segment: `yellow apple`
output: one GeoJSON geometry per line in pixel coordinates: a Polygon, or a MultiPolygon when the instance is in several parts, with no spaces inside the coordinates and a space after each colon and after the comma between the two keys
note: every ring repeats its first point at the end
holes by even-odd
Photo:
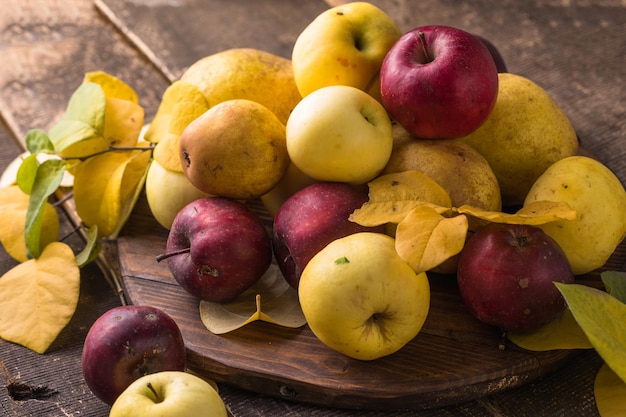
{"type": "Polygon", "coordinates": [[[340,85],[324,87],[317,90],[302,99],[294,109],[286,125],[286,134],[287,150],[292,163],[305,174],[316,180],[362,184],[368,182],[379,174],[387,163],[391,154],[393,143],[392,125],[387,113],[381,104],[368,94],[354,87],[340,85]]]}
{"type": "Polygon", "coordinates": [[[147,202],[152,214],[159,224],[169,230],[175,217],[181,209],[189,203],[197,199],[209,196],[209,194],[203,192],[196,188],[187,178],[184,173],[167,169],[162,166],[158,161],[153,159],[150,164],[146,178],[145,187],[147,202]]]}
{"type": "Polygon", "coordinates": [[[426,273],[417,274],[396,252],[394,239],[382,233],[360,232],[333,241],[313,257],[305,267],[301,276],[298,289],[302,310],[310,328],[319,340],[329,347],[352,358],[363,360],[373,360],[396,352],[408,343],[419,333],[428,314],[430,303],[430,289],[426,273]]]}
{"type": "Polygon", "coordinates": [[[228,414],[224,403],[212,384],[199,377],[186,372],[178,371],[163,371],[146,375],[136,380],[123,391],[112,406],[109,415],[111,417],[156,417],[160,416],[195,417],[205,416],[218,417],[227,417],[228,414]]]}
{"type": "Polygon", "coordinates": [[[292,64],[297,87],[303,97],[320,88],[331,85],[346,85],[355,87],[367,92],[375,98],[380,99],[379,71],[383,60],[390,48],[403,34],[394,20],[381,9],[367,2],[353,2],[326,10],[314,19],[299,35],[292,50],[292,64]]]}

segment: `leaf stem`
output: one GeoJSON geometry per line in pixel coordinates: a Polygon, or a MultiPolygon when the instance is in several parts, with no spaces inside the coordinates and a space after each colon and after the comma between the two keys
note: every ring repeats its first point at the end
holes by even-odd
{"type": "Polygon", "coordinates": [[[147,151],[152,151],[155,145],[151,143],[149,147],[141,146],[121,147],[111,146],[110,145],[108,149],[92,153],[87,155],[76,157],[63,157],[63,160],[69,161],[70,160],[78,160],[82,162],[92,157],[98,156],[109,152],[118,151],[130,151],[134,150],[147,151]]]}

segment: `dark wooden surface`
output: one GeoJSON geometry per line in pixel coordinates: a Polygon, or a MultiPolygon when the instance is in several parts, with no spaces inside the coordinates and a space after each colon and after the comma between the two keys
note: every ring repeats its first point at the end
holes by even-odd
{"type": "MultiPolygon", "coordinates": [[[[67,2],[56,0],[15,0],[2,2],[0,21],[0,116],[0,168],[15,155],[26,131],[32,128],[48,129],[62,114],[69,97],[88,70],[104,70],[124,79],[137,90],[148,121],[154,115],[161,95],[168,83],[195,59],[220,48],[238,46],[245,38],[257,42],[258,47],[286,55],[288,48],[310,13],[310,18],[327,6],[320,0],[299,2],[296,12],[285,8],[293,3],[282,1],[231,2],[210,0],[128,1],[111,0],[100,3],[114,13],[108,17],[90,0],[67,2]]],[[[599,4],[540,0],[525,2],[455,1],[388,2],[377,1],[406,29],[419,24],[441,23],[455,25],[488,37],[500,48],[511,70],[535,80],[552,94],[572,120],[583,144],[626,181],[626,124],[625,120],[626,52],[626,8],[621,0],[606,0],[599,4]]],[[[47,399],[15,401],[5,389],[0,391],[0,411],[6,416],[105,416],[109,410],[90,393],[80,375],[80,356],[82,341],[89,327],[98,315],[120,302],[96,267],[84,269],[80,306],[70,325],[46,355],[37,355],[21,347],[0,340],[0,380],[5,386],[17,381],[35,386],[44,385],[58,392],[47,399]]],[[[419,412],[355,412],[293,403],[221,385],[222,395],[233,416],[386,416],[596,416],[592,382],[602,361],[590,350],[554,373],[526,385],[463,404],[419,412]]],[[[0,251],[0,273],[15,264],[0,251]]]]}

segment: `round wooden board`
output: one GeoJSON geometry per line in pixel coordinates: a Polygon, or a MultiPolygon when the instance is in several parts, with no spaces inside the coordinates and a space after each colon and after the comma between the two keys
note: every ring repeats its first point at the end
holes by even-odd
{"type": "MultiPolygon", "coordinates": [[[[563,366],[579,352],[573,351],[532,352],[521,349],[509,342],[501,349],[502,335],[493,328],[480,323],[468,314],[458,293],[454,277],[429,275],[431,286],[431,309],[423,329],[416,338],[395,354],[370,362],[351,359],[324,346],[306,326],[298,329],[290,329],[262,322],[255,322],[225,335],[214,335],[205,328],[199,317],[199,301],[182,290],[173,279],[165,262],[157,263],[156,256],[164,252],[168,232],[153,220],[144,198],[141,198],[125,229],[117,241],[119,269],[127,300],[134,304],[148,304],[161,308],[173,317],[181,328],[188,350],[188,365],[191,370],[218,382],[270,396],[312,404],[340,408],[365,409],[419,409],[434,408],[475,399],[482,396],[523,385],[563,366]]],[[[624,270],[625,251],[622,244],[604,269],[624,270]]],[[[578,278],[579,282],[600,287],[598,272],[578,278]]]]}

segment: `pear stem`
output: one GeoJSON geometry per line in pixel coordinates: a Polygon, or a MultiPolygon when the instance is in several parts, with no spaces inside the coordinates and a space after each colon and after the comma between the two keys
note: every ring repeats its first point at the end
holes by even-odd
{"type": "Polygon", "coordinates": [[[426,59],[427,63],[432,61],[428,52],[427,48],[427,44],[425,35],[423,31],[418,31],[418,35],[421,41],[422,50],[426,59]]]}
{"type": "Polygon", "coordinates": [[[157,262],[160,262],[171,257],[190,252],[190,246],[189,248],[185,248],[181,249],[171,252],[163,254],[158,255],[156,258],[157,262]]]}

